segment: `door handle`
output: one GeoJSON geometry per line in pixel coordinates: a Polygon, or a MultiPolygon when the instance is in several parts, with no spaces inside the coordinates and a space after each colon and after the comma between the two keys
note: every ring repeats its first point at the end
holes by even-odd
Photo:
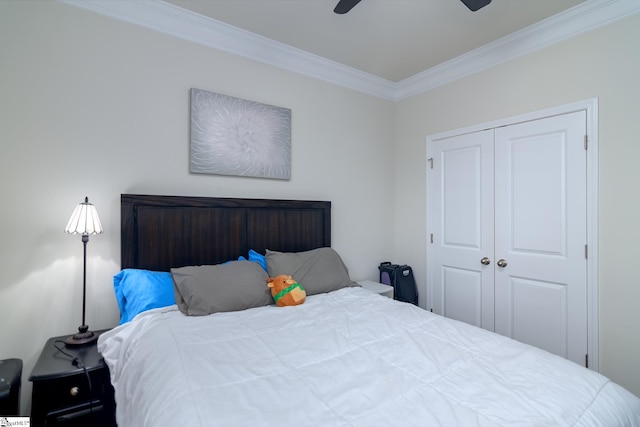
{"type": "Polygon", "coordinates": [[[502,259],[501,259],[497,261],[497,266],[502,267],[506,267],[508,264],[506,260],[502,259]]]}
{"type": "Polygon", "coordinates": [[[481,264],[485,265],[489,265],[491,261],[490,260],[488,257],[484,257],[480,260],[481,264]]]}

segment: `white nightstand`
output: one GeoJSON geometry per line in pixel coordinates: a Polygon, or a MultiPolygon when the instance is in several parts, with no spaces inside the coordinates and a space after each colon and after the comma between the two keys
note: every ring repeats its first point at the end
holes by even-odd
{"type": "Polygon", "coordinates": [[[394,295],[394,291],[393,287],[388,285],[368,280],[365,280],[356,282],[364,288],[379,294],[393,299],[394,295]]]}

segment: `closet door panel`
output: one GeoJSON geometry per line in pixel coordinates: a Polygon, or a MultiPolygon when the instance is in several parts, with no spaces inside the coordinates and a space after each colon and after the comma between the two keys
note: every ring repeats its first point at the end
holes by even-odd
{"type": "Polygon", "coordinates": [[[433,208],[434,239],[433,282],[433,311],[445,316],[470,323],[493,331],[493,305],[494,301],[493,282],[493,265],[480,262],[485,257],[491,259],[493,250],[493,130],[453,137],[436,142],[433,147],[433,208]]]}
{"type": "Polygon", "coordinates": [[[584,149],[585,119],[583,112],[579,112],[495,129],[495,256],[497,260],[495,278],[495,327],[497,332],[582,363],[586,352],[586,262],[584,251],[586,240],[586,153],[584,149]]]}
{"type": "Polygon", "coordinates": [[[453,318],[471,324],[478,326],[482,326],[482,273],[468,269],[446,266],[442,266],[442,270],[441,274],[443,285],[442,284],[443,298],[443,312],[446,317],[453,318]]]}
{"type": "Polygon", "coordinates": [[[553,283],[519,278],[510,278],[511,308],[513,315],[511,336],[516,340],[530,344],[566,358],[568,357],[567,348],[567,326],[568,322],[567,303],[567,285],[560,283],[553,283]],[[539,333],[542,329],[544,334],[539,333]]]}

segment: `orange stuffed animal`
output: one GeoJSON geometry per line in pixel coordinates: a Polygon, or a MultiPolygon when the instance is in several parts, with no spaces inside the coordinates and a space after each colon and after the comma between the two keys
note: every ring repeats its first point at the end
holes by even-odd
{"type": "Polygon", "coordinates": [[[281,307],[298,305],[304,303],[306,296],[306,292],[303,287],[299,284],[289,275],[280,275],[276,277],[267,279],[267,286],[271,289],[271,293],[276,304],[281,307]]]}

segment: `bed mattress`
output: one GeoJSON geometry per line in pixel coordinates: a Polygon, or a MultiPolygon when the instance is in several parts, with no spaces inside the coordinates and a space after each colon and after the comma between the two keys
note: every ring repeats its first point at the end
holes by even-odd
{"type": "Polygon", "coordinates": [[[438,316],[407,303],[401,303],[360,288],[347,288],[332,292],[310,296],[303,305],[292,307],[269,306],[205,316],[185,316],[174,306],[151,310],[100,336],[98,347],[109,367],[117,401],[117,420],[119,427],[138,427],[171,425],[192,427],[215,426],[455,426],[499,426],[503,425],[540,426],[640,426],[640,399],[602,375],[539,349],[466,324],[438,316]]]}

